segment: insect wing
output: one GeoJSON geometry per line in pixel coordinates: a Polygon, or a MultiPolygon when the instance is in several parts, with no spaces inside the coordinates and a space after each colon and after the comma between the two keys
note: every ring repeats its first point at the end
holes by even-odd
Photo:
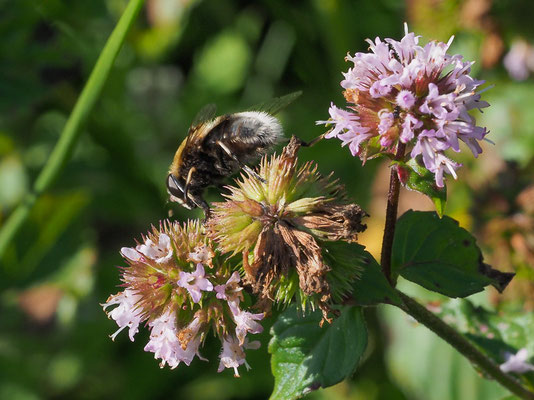
{"type": "Polygon", "coordinates": [[[297,91],[292,93],[291,93],[284,96],[278,97],[265,102],[261,103],[250,108],[251,111],[263,111],[269,114],[275,114],[286,107],[293,102],[302,95],[302,91],[297,91]]]}
{"type": "Polygon", "coordinates": [[[216,104],[207,104],[198,112],[193,121],[189,129],[188,134],[186,140],[187,145],[194,143],[196,143],[203,138],[203,134],[206,132],[204,124],[214,119],[216,112],[216,104]]]}
{"type": "Polygon", "coordinates": [[[191,125],[192,127],[196,127],[201,124],[214,118],[216,113],[216,105],[214,104],[207,104],[197,113],[191,125]]]}

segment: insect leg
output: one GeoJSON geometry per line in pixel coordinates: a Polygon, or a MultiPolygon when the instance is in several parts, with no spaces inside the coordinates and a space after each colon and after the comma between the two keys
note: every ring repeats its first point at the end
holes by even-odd
{"type": "Polygon", "coordinates": [[[188,172],[184,189],[183,194],[184,192],[184,201],[186,205],[189,199],[198,207],[202,208],[205,214],[205,220],[209,219],[210,213],[210,208],[208,204],[202,197],[197,194],[189,194],[189,189],[192,178],[193,173],[197,171],[195,167],[192,167],[188,172]]]}
{"type": "Polygon", "coordinates": [[[311,147],[313,146],[320,141],[325,138],[326,133],[323,133],[314,139],[309,142],[306,142],[300,139],[299,138],[301,146],[306,147],[311,147]]]}
{"type": "Polygon", "coordinates": [[[210,218],[211,214],[211,210],[208,204],[203,200],[202,199],[200,206],[203,210],[205,215],[204,223],[205,222],[210,218]]]}
{"type": "Polygon", "coordinates": [[[199,195],[195,195],[191,194],[189,198],[196,206],[200,208],[204,211],[205,217],[204,222],[208,220],[211,214],[211,210],[207,202],[199,195]]]}
{"type": "Polygon", "coordinates": [[[187,203],[188,199],[188,194],[190,183],[191,182],[193,173],[196,172],[196,168],[195,167],[191,167],[193,168],[189,169],[187,177],[185,184],[183,193],[184,197],[184,202],[187,203]]]}
{"type": "Polygon", "coordinates": [[[215,142],[223,149],[223,151],[243,169],[248,173],[265,184],[266,181],[247,165],[242,163],[231,151],[225,144],[220,141],[215,142]]]}

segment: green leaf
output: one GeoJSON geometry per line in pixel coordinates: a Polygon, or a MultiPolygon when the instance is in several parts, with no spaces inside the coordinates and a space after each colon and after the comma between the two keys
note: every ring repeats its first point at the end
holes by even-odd
{"type": "Polygon", "coordinates": [[[323,315],[319,311],[305,315],[299,314],[294,305],[281,314],[271,330],[272,338],[269,345],[269,351],[272,355],[271,364],[272,371],[275,378],[275,386],[270,400],[284,399],[285,400],[296,399],[313,390],[334,385],[351,375],[354,371],[367,345],[367,332],[361,308],[355,307],[344,307],[339,317],[331,324],[325,323],[322,328],[319,325],[323,315]]]}
{"type": "MultiPolygon", "coordinates": [[[[534,342],[532,338],[532,328],[534,324],[534,313],[515,312],[499,313],[475,305],[467,299],[460,299],[444,302],[431,310],[449,324],[457,329],[476,345],[484,353],[499,365],[506,361],[506,353],[515,354],[521,349],[525,347],[530,358],[527,362],[534,363],[534,342]]],[[[534,386],[534,371],[519,375],[521,380],[526,383],[534,386]]]]}
{"type": "Polygon", "coordinates": [[[394,240],[392,254],[392,268],[395,276],[399,275],[428,289],[450,297],[465,297],[483,290],[485,286],[491,284],[502,292],[515,274],[499,272],[493,269],[482,261],[482,254],[473,236],[463,228],[459,227],[458,222],[446,216],[440,219],[434,212],[424,212],[408,211],[398,220],[394,240]]]}
{"type": "Polygon", "coordinates": [[[437,214],[441,217],[443,216],[446,204],[447,192],[445,185],[442,189],[436,185],[434,174],[426,168],[418,163],[417,160],[412,158],[406,163],[397,161],[394,163],[398,166],[402,184],[409,189],[419,192],[427,196],[431,199],[435,206],[437,214]]]}
{"type": "Polygon", "coordinates": [[[360,158],[362,159],[362,163],[365,164],[369,160],[373,159],[379,156],[383,155],[381,151],[382,147],[380,144],[380,140],[379,135],[368,140],[366,144],[362,146],[362,154],[360,158]]]}
{"type": "Polygon", "coordinates": [[[365,253],[364,263],[365,265],[360,277],[354,281],[353,286],[354,290],[352,296],[357,305],[366,306],[376,305],[382,303],[397,305],[403,304],[401,300],[395,291],[384,276],[378,263],[370,253],[366,252],[365,253]]]}
{"type": "Polygon", "coordinates": [[[327,275],[334,302],[338,304],[344,302],[349,294],[357,306],[370,306],[382,303],[397,305],[401,305],[402,301],[384,276],[379,265],[372,255],[366,251],[364,246],[354,243],[350,243],[339,241],[333,242],[324,241],[323,246],[323,257],[325,262],[333,268],[327,275]]]}

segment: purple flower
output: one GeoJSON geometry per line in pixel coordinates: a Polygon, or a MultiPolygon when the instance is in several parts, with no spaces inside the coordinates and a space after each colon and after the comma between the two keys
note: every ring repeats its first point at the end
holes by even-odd
{"type": "Polygon", "coordinates": [[[200,246],[199,246],[192,252],[188,253],[188,260],[189,260],[196,263],[209,264],[214,255],[214,251],[204,244],[200,246]]]}
{"type": "Polygon", "coordinates": [[[373,83],[373,84],[369,90],[370,93],[373,98],[378,98],[389,94],[390,93],[392,88],[391,85],[385,84],[381,81],[378,81],[373,83]]]}
{"type": "Polygon", "coordinates": [[[143,316],[142,310],[137,304],[142,297],[142,296],[129,289],[127,289],[122,292],[110,297],[107,302],[102,305],[104,310],[113,305],[118,305],[114,309],[108,312],[106,311],[108,316],[116,322],[119,328],[111,337],[113,341],[117,335],[125,328],[129,327],[129,337],[132,342],[134,341],[134,336],[138,331],[139,324],[145,319],[143,316]]]}
{"type": "Polygon", "coordinates": [[[464,142],[476,157],[482,150],[478,142],[484,139],[488,132],[485,128],[476,125],[476,121],[469,111],[489,107],[488,103],[482,100],[477,88],[485,82],[470,77],[471,62],[467,62],[459,55],[451,55],[447,53],[453,38],[446,43],[432,41],[423,46],[419,45],[419,36],[408,32],[405,24],[405,35],[400,41],[377,38],[373,41],[369,40],[370,53],[358,53],[346,57],[353,65],[345,74],[341,83],[349,110],[342,110],[333,105],[329,108],[330,120],[316,122],[333,126],[325,137],[341,139],[343,145],[349,144],[351,153],[365,161],[370,154],[396,154],[400,143],[406,144],[404,161],[416,156],[424,166],[435,174],[436,186],[443,186],[443,172],[456,177],[455,171],[460,165],[447,157],[444,153],[450,150],[460,152],[460,142],[464,142]],[[378,141],[370,140],[378,136],[378,141]]]}
{"type": "Polygon", "coordinates": [[[374,135],[366,135],[366,132],[370,130],[364,127],[358,122],[359,118],[354,112],[350,112],[339,108],[332,104],[329,110],[331,119],[327,121],[317,121],[316,124],[331,124],[335,126],[326,134],[326,138],[338,137],[342,142],[342,146],[348,145],[351,152],[354,156],[359,153],[360,143],[374,135]]]}
{"type": "Polygon", "coordinates": [[[150,239],[146,239],[145,243],[140,245],[136,246],[136,250],[140,253],[158,263],[162,263],[168,261],[172,258],[173,250],[171,244],[170,237],[166,234],[163,233],[159,235],[159,241],[157,245],[150,239]]]}
{"type": "Polygon", "coordinates": [[[410,91],[408,90],[401,90],[398,94],[396,98],[396,102],[398,106],[405,110],[409,110],[410,109],[414,106],[416,99],[415,95],[410,91]]]}
{"type": "Polygon", "coordinates": [[[185,288],[189,293],[194,303],[198,303],[200,300],[202,295],[201,291],[212,291],[213,287],[212,283],[207,279],[205,277],[205,273],[203,265],[198,262],[197,267],[195,272],[191,273],[180,271],[179,275],[178,286],[185,288]]]}
{"type": "Polygon", "coordinates": [[[328,138],[334,137],[336,136],[344,131],[351,131],[355,129],[359,129],[358,116],[351,112],[341,109],[337,107],[332,103],[329,109],[330,114],[331,118],[329,121],[317,121],[316,124],[333,124],[334,128],[325,136],[328,138]]]}
{"type": "Polygon", "coordinates": [[[121,255],[131,261],[136,262],[140,261],[142,259],[143,255],[133,248],[123,247],[120,252],[121,252],[121,255]]]}
{"type": "Polygon", "coordinates": [[[387,109],[383,109],[378,112],[378,116],[380,120],[380,122],[378,126],[378,131],[380,135],[382,135],[386,134],[388,130],[392,127],[395,121],[394,114],[388,110],[387,109]]]}
{"type": "Polygon", "coordinates": [[[263,332],[263,327],[256,321],[264,319],[264,314],[262,313],[255,314],[239,309],[237,303],[229,301],[229,305],[236,325],[236,335],[241,345],[244,343],[245,339],[247,333],[257,334],[263,332]]]}
{"type": "Polygon", "coordinates": [[[189,365],[186,361],[191,361],[182,348],[178,339],[178,331],[176,325],[176,313],[169,310],[148,323],[151,330],[150,339],[144,349],[145,351],[154,353],[154,358],[161,359],[160,367],[163,368],[166,364],[173,369],[177,367],[182,361],[189,365]]]}
{"type": "Polygon", "coordinates": [[[444,187],[443,178],[443,172],[447,172],[452,175],[456,180],[457,176],[456,171],[462,164],[457,163],[443,155],[444,154],[437,153],[435,163],[436,167],[430,172],[434,172],[435,176],[436,183],[438,187],[444,187]]]}
{"type": "Polygon", "coordinates": [[[526,348],[521,348],[516,354],[506,353],[505,356],[506,361],[500,365],[500,370],[506,373],[512,372],[519,373],[525,373],[530,371],[534,371],[534,365],[527,362],[528,358],[528,352],[526,348]]]}
{"type": "Polygon", "coordinates": [[[402,143],[407,143],[414,138],[414,130],[422,127],[423,126],[422,122],[418,120],[411,114],[407,113],[404,119],[402,126],[402,130],[400,135],[400,139],[402,143]]]}
{"type": "Polygon", "coordinates": [[[182,360],[188,367],[193,359],[195,355],[200,359],[204,361],[209,361],[202,357],[199,352],[199,348],[202,341],[202,333],[201,331],[206,325],[198,316],[193,319],[193,321],[179,332],[178,336],[182,350],[183,350],[182,360]]]}
{"type": "Polygon", "coordinates": [[[250,370],[250,367],[246,361],[244,349],[258,349],[261,343],[257,341],[249,342],[245,338],[245,342],[241,345],[238,339],[232,336],[228,336],[223,339],[223,343],[222,351],[220,355],[220,362],[218,372],[221,372],[225,368],[234,368],[234,377],[239,377],[238,366],[245,364],[246,368],[250,370]]]}
{"type": "Polygon", "coordinates": [[[245,336],[249,333],[258,333],[263,329],[257,321],[263,318],[263,314],[254,314],[240,309],[240,303],[243,299],[240,275],[237,271],[230,275],[231,267],[218,257],[214,267],[215,249],[204,228],[198,220],[182,224],[162,221],[158,229],[154,227],[143,238],[143,243],[133,248],[123,247],[121,252],[128,266],[121,268],[121,278],[125,290],[108,298],[107,302],[102,305],[108,316],[116,322],[119,328],[110,338],[114,339],[122,330],[129,328],[129,338],[133,341],[141,323],[145,321],[150,333],[150,338],[144,349],[160,361],[160,366],[174,368],[181,364],[189,366],[195,357],[207,361],[198,351],[210,329],[223,343],[224,352],[222,368],[226,365],[236,368],[244,362],[244,349],[249,345],[245,336]],[[196,263],[196,270],[190,273],[190,266],[192,262],[196,263]],[[205,265],[212,267],[205,270],[205,265]],[[232,338],[227,340],[229,333],[232,338]]]}
{"type": "Polygon", "coordinates": [[[236,270],[228,280],[225,284],[215,286],[216,298],[221,300],[234,301],[238,303],[240,298],[241,292],[243,288],[239,284],[241,280],[238,272],[236,270]]]}

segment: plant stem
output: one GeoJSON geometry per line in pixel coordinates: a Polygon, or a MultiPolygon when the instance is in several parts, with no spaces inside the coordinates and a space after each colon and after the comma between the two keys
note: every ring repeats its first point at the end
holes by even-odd
{"type": "Polygon", "coordinates": [[[146,0],[130,0],[115,28],[111,34],[98,59],[85,86],[82,91],[62,131],[58,141],[46,163],[37,178],[31,190],[11,214],[0,231],[0,257],[2,257],[10,243],[27,218],[39,196],[48,189],[70,158],[81,132],[81,127],[87,118],[100,94],[115,60],[124,42],[126,35],[140,10],[146,0]]]}
{"type": "Polygon", "coordinates": [[[475,364],[487,375],[494,379],[513,393],[522,399],[529,400],[534,400],[534,393],[522,386],[521,383],[511,376],[501,371],[499,367],[494,361],[487,357],[481,352],[464,336],[448,325],[419,303],[403,293],[397,290],[397,294],[402,298],[404,304],[400,308],[419,322],[438,335],[474,364],[475,364]]]}
{"type": "MultiPolygon", "coordinates": [[[[391,260],[392,248],[397,218],[397,213],[400,187],[400,183],[397,172],[395,167],[392,167],[390,174],[390,184],[387,201],[386,218],[382,245],[381,258],[381,264],[383,273],[393,287],[394,283],[391,276],[391,260]]],[[[396,155],[394,160],[399,160],[404,157],[405,147],[404,143],[399,142],[396,155]]]]}
{"type": "MultiPolygon", "coordinates": [[[[513,393],[522,399],[529,400],[534,400],[534,393],[524,387],[513,377],[501,371],[496,363],[481,352],[466,338],[428,310],[422,305],[403,293],[397,290],[397,294],[401,297],[403,304],[399,307],[405,312],[432,331],[452,346],[474,364],[478,366],[483,372],[494,379],[513,393]]],[[[390,185],[388,194],[386,216],[381,256],[382,271],[392,286],[395,286],[391,276],[391,259],[393,242],[397,217],[400,184],[396,169],[392,167],[390,175],[390,185]]],[[[400,143],[394,160],[400,160],[404,157],[405,146],[400,143]]]]}

